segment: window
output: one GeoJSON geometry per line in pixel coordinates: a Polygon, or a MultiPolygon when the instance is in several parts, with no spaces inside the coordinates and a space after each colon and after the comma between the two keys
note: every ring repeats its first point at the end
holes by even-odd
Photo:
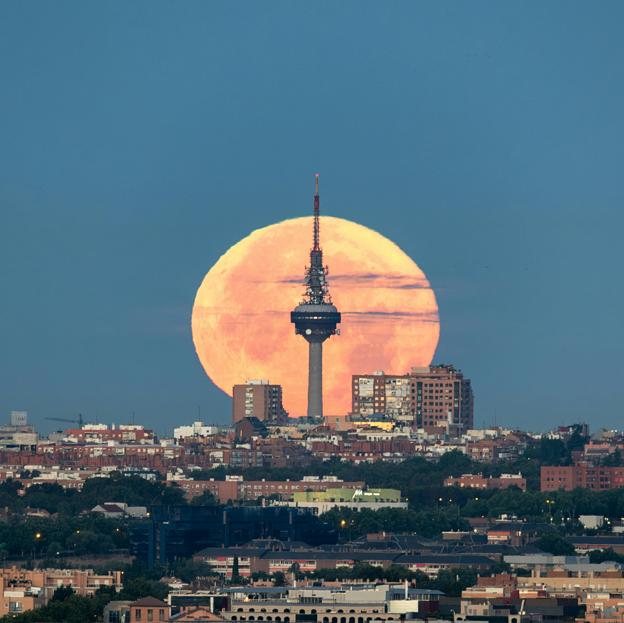
{"type": "Polygon", "coordinates": [[[153,615],[153,611],[151,608],[147,610],[147,620],[148,622],[152,622],[154,620],[153,615]]]}
{"type": "Polygon", "coordinates": [[[135,611],[135,621],[141,621],[142,619],[142,612],[140,608],[136,608],[135,611]]]}

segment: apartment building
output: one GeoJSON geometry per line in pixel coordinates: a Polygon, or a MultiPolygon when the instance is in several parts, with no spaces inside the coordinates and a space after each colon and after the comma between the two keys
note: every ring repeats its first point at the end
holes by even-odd
{"type": "Polygon", "coordinates": [[[247,417],[254,417],[267,424],[285,422],[287,415],[282,403],[282,385],[271,384],[266,380],[249,380],[246,384],[233,385],[232,412],[232,423],[236,423],[247,417]]]}
{"type": "Polygon", "coordinates": [[[270,481],[266,480],[252,481],[245,481],[242,476],[235,476],[227,475],[224,481],[212,480],[196,480],[181,478],[168,474],[168,482],[179,486],[185,493],[186,497],[193,498],[207,491],[222,503],[240,500],[255,500],[262,497],[274,496],[284,500],[292,500],[295,493],[310,491],[322,492],[338,486],[356,489],[362,489],[366,484],[362,481],[352,481],[346,482],[332,476],[321,477],[315,476],[307,476],[299,481],[270,481]]]}
{"type": "Polygon", "coordinates": [[[122,587],[122,571],[112,571],[105,574],[97,574],[92,570],[62,569],[40,569],[30,570],[14,567],[0,568],[0,576],[2,595],[0,599],[0,617],[9,614],[15,615],[47,604],[57,588],[70,586],[80,596],[91,596],[101,587],[106,586],[118,589],[122,587]]]}
{"type": "Polygon", "coordinates": [[[458,434],[473,427],[474,413],[474,399],[470,380],[464,377],[462,372],[449,365],[436,365],[425,367],[413,367],[408,374],[400,375],[386,374],[382,371],[366,375],[353,375],[352,380],[352,417],[357,419],[371,417],[380,415],[403,425],[428,430],[442,429],[453,434],[458,434]]]}
{"type": "Polygon", "coordinates": [[[478,474],[464,474],[458,477],[449,477],[444,480],[444,487],[454,487],[480,489],[482,490],[489,489],[506,489],[514,486],[526,492],[527,484],[521,473],[515,474],[502,474],[498,477],[485,477],[480,473],[478,474]]]}
{"type": "Polygon", "coordinates": [[[576,488],[582,488],[599,491],[620,488],[624,487],[624,467],[614,467],[597,465],[582,461],[574,465],[562,466],[542,466],[540,473],[540,488],[542,492],[559,490],[570,491],[576,488]]]}

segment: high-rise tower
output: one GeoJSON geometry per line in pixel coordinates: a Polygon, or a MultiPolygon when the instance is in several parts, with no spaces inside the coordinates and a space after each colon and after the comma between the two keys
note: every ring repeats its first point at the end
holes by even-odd
{"type": "Polygon", "coordinates": [[[322,384],[322,345],[325,340],[337,333],[336,325],[341,322],[341,315],[331,301],[326,278],[329,269],[323,263],[322,250],[320,246],[319,210],[320,204],[317,173],[315,177],[313,243],[310,253],[310,264],[306,269],[305,280],[306,292],[303,300],[291,313],[291,322],[295,324],[295,332],[305,338],[309,345],[308,396],[308,418],[316,419],[323,417],[322,384]]]}

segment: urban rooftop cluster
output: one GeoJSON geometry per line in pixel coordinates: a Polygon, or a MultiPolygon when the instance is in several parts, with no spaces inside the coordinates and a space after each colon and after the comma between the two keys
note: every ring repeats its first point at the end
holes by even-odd
{"type": "MultiPolygon", "coordinates": [[[[585,424],[562,426],[543,435],[510,429],[420,425],[415,411],[398,412],[396,396],[373,389],[394,385],[387,375],[354,376],[354,404],[372,386],[373,413],[354,410],[347,418],[288,419],[273,398],[280,389],[267,383],[249,383],[235,388],[231,426],[194,422],[174,428],[171,438],[161,438],[141,424],[109,425],[76,420],[75,426],[41,437],[23,412],[12,412],[9,423],[0,429],[0,496],[1,500],[0,551],[4,561],[1,615],[12,621],[71,620],[27,616],[94,616],[106,621],[247,621],[336,623],[416,620],[545,620],[610,622],[624,615],[624,462],[624,434],[614,430],[591,433],[585,424]]],[[[447,366],[405,374],[407,406],[423,375],[458,375],[453,367],[447,366]]]]}

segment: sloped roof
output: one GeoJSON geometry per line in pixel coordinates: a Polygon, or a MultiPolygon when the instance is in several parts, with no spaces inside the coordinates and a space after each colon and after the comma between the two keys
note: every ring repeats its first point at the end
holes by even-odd
{"type": "Polygon", "coordinates": [[[168,604],[154,597],[149,596],[140,599],[132,603],[130,607],[168,607],[168,604]]]}

